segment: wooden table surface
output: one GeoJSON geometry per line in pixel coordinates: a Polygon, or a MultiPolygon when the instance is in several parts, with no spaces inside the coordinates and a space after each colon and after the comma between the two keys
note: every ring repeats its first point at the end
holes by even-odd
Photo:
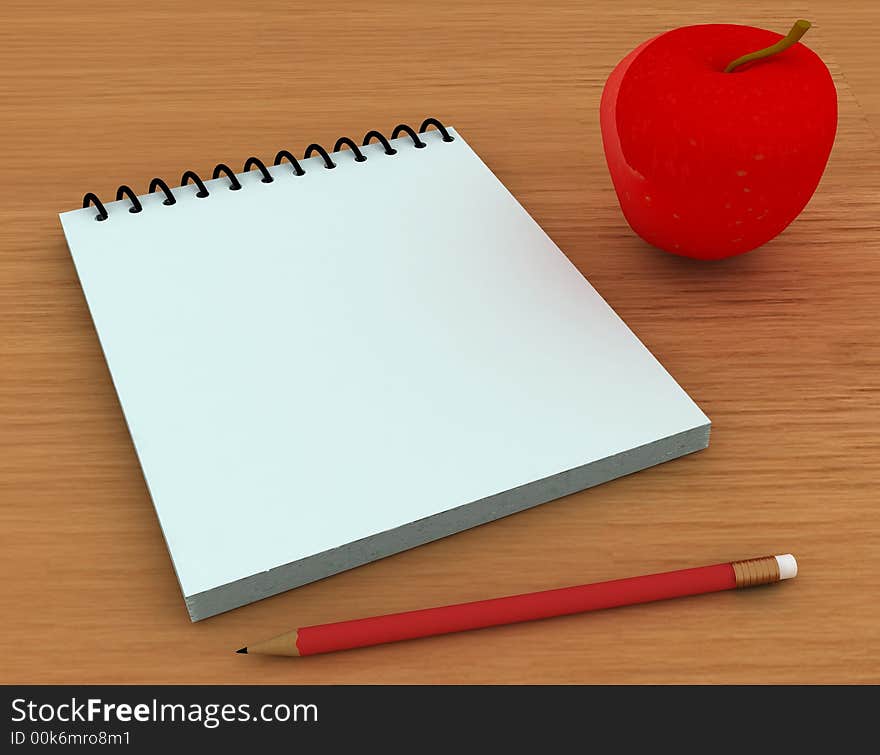
{"type": "Polygon", "coordinates": [[[0,540],[3,682],[265,682],[269,683],[426,682],[880,682],[880,509],[878,505],[880,218],[880,92],[876,83],[878,6],[874,0],[794,3],[650,2],[370,2],[313,11],[286,3],[150,3],[5,3],[0,13],[0,183],[0,540]],[[700,453],[205,621],[190,624],[56,214],[76,206],[87,189],[109,197],[120,182],[144,190],[150,179],[261,155],[418,120],[429,114],[455,126],[714,421],[711,447],[700,453]],[[800,15],[816,23],[805,41],[830,64],[840,93],[840,128],[827,173],[806,211],[783,235],[755,253],[714,265],[673,258],[645,246],[625,225],[604,165],[597,114],[602,84],[617,61],[639,42],[665,29],[692,23],[735,21],[784,31],[800,15]],[[787,551],[801,559],[799,579],[775,588],[717,595],[295,661],[235,655],[233,649],[294,626],[787,551]]]}

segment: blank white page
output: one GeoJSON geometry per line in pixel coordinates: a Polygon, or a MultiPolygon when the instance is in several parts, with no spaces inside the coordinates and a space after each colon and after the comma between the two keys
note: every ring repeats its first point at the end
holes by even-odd
{"type": "Polygon", "coordinates": [[[96,223],[94,207],[61,214],[61,220],[184,595],[189,596],[703,425],[709,421],[455,131],[455,141],[444,143],[437,132],[425,133],[426,148],[416,150],[407,136],[392,142],[399,154],[389,157],[377,143],[363,149],[368,161],[356,163],[348,150],[334,155],[338,167],[329,171],[318,157],[302,162],[307,174],[297,177],[288,163],[271,169],[275,182],[263,184],[257,171],[239,176],[244,188],[230,192],[226,178],[206,182],[211,196],[196,199],[194,186],[174,189],[178,204],[164,207],[160,193],[142,197],[143,212],[131,215],[128,201],[108,203],[109,220],[96,223]]]}

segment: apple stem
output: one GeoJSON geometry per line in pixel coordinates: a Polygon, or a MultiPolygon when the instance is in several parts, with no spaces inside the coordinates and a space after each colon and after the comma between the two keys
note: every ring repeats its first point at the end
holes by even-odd
{"type": "Polygon", "coordinates": [[[724,70],[725,73],[733,72],[736,68],[744,64],[771,56],[783,51],[798,42],[801,38],[811,26],[810,22],[805,20],[800,19],[795,22],[786,36],[774,44],[768,47],[742,56],[729,63],[724,70]]]}

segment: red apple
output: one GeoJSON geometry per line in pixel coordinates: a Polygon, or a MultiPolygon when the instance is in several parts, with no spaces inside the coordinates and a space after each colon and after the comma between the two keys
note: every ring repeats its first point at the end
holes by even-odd
{"type": "Polygon", "coordinates": [[[670,253],[705,259],[720,259],[755,249],[780,233],[800,213],[816,189],[832,147],[837,125],[837,98],[832,78],[822,60],[804,45],[789,40],[801,36],[809,24],[800,21],[802,31],[785,37],[767,30],[740,25],[699,25],[674,29],[641,44],[620,62],[606,83],[601,100],[601,128],[608,167],[624,216],[634,231],[647,242],[670,253]],[[745,54],[788,43],[792,46],[724,72],[728,65],[745,54]]]}

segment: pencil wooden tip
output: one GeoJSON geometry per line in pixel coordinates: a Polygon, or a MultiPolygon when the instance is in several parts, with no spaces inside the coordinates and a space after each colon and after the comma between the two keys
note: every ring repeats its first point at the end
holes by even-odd
{"type": "Polygon", "coordinates": [[[249,653],[247,654],[290,656],[299,656],[300,653],[296,643],[298,639],[298,630],[294,630],[278,636],[243,648],[239,652],[249,653]]]}
{"type": "Polygon", "coordinates": [[[248,648],[246,647],[242,647],[236,651],[236,653],[243,654],[247,654],[248,652],[248,648]]]}

